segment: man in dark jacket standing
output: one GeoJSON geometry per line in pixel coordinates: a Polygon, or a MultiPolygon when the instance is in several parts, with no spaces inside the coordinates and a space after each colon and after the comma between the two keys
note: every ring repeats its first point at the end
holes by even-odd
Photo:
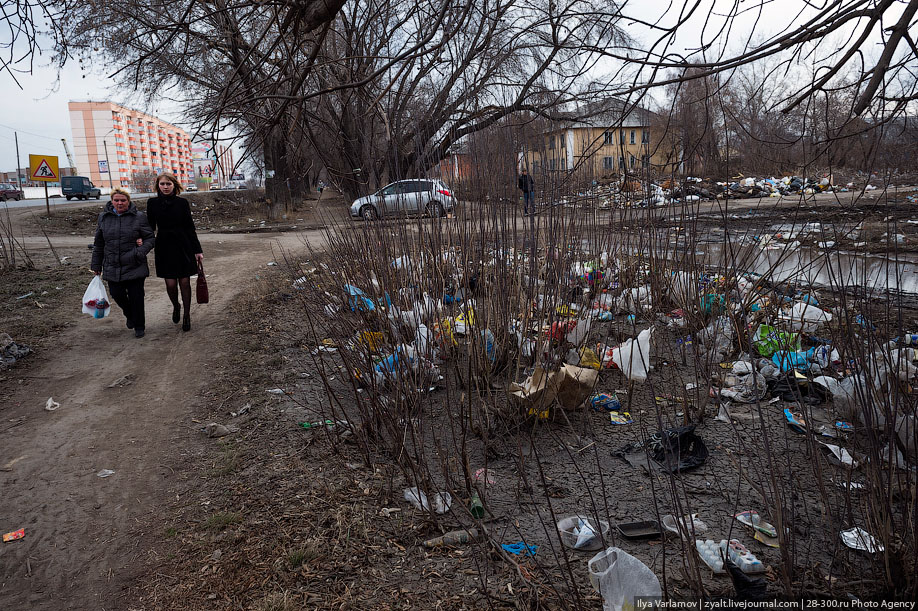
{"type": "Polygon", "coordinates": [[[149,273],[147,256],[154,245],[154,234],[145,214],[139,211],[131,202],[128,192],[120,188],[114,188],[111,194],[111,200],[99,216],[93,247],[91,266],[92,272],[107,281],[112,298],[125,313],[127,328],[134,329],[135,337],[140,338],[145,335],[144,290],[143,284],[149,273]]]}
{"type": "Polygon", "coordinates": [[[534,182],[532,178],[528,173],[526,169],[523,169],[518,181],[518,187],[523,192],[524,206],[524,215],[535,213],[534,194],[534,182]]]}

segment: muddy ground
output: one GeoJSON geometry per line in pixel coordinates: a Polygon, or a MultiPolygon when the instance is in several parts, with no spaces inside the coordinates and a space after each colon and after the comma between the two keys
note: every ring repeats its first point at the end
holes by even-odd
{"type": "MultiPolygon", "coordinates": [[[[486,525],[495,541],[539,544],[535,558],[511,557],[485,543],[434,550],[423,549],[422,541],[445,530],[473,524],[457,496],[455,511],[440,521],[413,509],[401,497],[409,477],[387,453],[369,450],[347,427],[303,429],[298,423],[323,419],[329,412],[328,388],[352,402],[341,407],[353,422],[358,399],[333,353],[310,354],[323,334],[304,325],[303,306],[277,246],[289,249],[291,261],[306,261],[299,233],[242,235],[203,232],[205,226],[229,227],[248,212],[235,211],[209,225],[200,219],[213,302],[192,309],[193,330],[185,335],[168,320],[169,305],[157,279],[147,282],[147,338],[135,340],[117,314],[100,322],[79,314],[78,300],[87,281],[89,221],[55,225],[55,249],[72,263],[60,267],[48,256],[40,233],[23,229],[38,270],[16,270],[0,276],[0,327],[36,351],[0,377],[4,395],[0,412],[3,532],[26,527],[25,539],[0,545],[0,607],[14,609],[205,609],[573,607],[599,608],[601,601],[586,580],[587,552],[561,552],[553,526],[557,517],[585,511],[616,523],[657,517],[652,500],[657,495],[661,512],[673,509],[667,490],[677,487],[701,515],[719,539],[730,531],[732,512],[747,508],[769,513],[756,482],[762,438],[775,441],[774,454],[790,465],[821,464],[826,481],[813,481],[812,470],[791,467],[784,483],[794,496],[791,520],[801,545],[800,573],[789,577],[815,595],[843,595],[846,585],[829,576],[871,570],[870,557],[838,545],[837,529],[849,526],[825,518],[846,514],[856,521],[864,505],[832,494],[836,507],[823,507],[812,490],[844,475],[819,449],[783,425],[779,405],[737,409],[732,423],[715,422],[706,395],[683,390],[696,376],[668,335],[659,345],[653,364],[667,373],[660,387],[635,388],[631,396],[632,426],[613,426],[605,415],[584,409],[510,432],[487,448],[472,439],[472,471],[486,465],[495,483],[486,489],[486,525]],[[706,414],[698,430],[712,453],[704,467],[675,479],[642,473],[610,452],[657,429],[658,395],[680,396],[658,410],[674,425],[703,408],[706,414]],[[209,421],[236,426],[239,432],[209,439],[201,430],[209,421]],[[54,413],[43,410],[49,395],[62,404],[54,413]],[[98,478],[100,469],[115,470],[114,476],[98,478]],[[130,383],[108,387],[127,374],[130,383]],[[748,476],[736,478],[737,463],[748,476]]],[[[610,539],[663,575],[673,595],[686,595],[692,565],[685,565],[678,540],[632,543],[611,532],[610,539]]],[[[419,408],[431,438],[448,447],[457,380],[450,374],[419,408]]],[[[734,532],[771,568],[766,576],[771,592],[781,592],[780,555],[734,527],[734,532]]],[[[626,390],[627,384],[619,372],[603,370],[598,391],[626,390]]],[[[729,580],[702,576],[711,596],[729,594],[729,580]]],[[[893,211],[900,228],[911,216],[908,204],[893,211]]],[[[778,211],[752,230],[763,233],[785,213],[778,211]]],[[[862,216],[880,220],[891,213],[869,206],[862,216]]],[[[463,466],[434,460],[453,478],[463,466]]],[[[813,415],[818,422],[832,420],[831,404],[813,415]]],[[[812,216],[852,213],[817,209],[812,216]]],[[[869,594],[869,584],[853,584],[857,592],[869,594]]],[[[629,331],[613,322],[613,335],[629,331]]],[[[320,232],[306,236],[319,244],[320,232]]]]}

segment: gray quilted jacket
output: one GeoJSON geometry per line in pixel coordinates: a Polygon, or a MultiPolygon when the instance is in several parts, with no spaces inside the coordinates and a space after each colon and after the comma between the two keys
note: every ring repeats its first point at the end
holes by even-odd
{"type": "Polygon", "coordinates": [[[99,217],[92,253],[91,270],[102,273],[103,280],[119,282],[149,277],[149,268],[147,262],[147,256],[154,246],[154,234],[145,214],[138,210],[132,202],[127,211],[120,216],[116,214],[112,203],[108,202],[99,217]],[[137,237],[143,240],[141,247],[136,245],[137,237]]]}

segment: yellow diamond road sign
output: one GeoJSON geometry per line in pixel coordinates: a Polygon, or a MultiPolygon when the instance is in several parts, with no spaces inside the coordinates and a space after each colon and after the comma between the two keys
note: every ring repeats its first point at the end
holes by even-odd
{"type": "Polygon", "coordinates": [[[29,179],[35,181],[54,182],[58,181],[60,176],[57,156],[29,154],[29,160],[30,174],[29,179]]]}

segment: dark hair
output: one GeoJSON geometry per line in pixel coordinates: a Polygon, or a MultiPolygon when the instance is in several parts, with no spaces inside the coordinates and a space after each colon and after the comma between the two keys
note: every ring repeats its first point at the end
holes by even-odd
{"type": "Polygon", "coordinates": [[[162,173],[156,177],[154,187],[157,195],[162,196],[162,194],[159,189],[159,183],[162,178],[166,178],[172,182],[174,186],[173,195],[179,195],[183,190],[181,185],[177,179],[173,174],[167,173],[162,173]]]}

